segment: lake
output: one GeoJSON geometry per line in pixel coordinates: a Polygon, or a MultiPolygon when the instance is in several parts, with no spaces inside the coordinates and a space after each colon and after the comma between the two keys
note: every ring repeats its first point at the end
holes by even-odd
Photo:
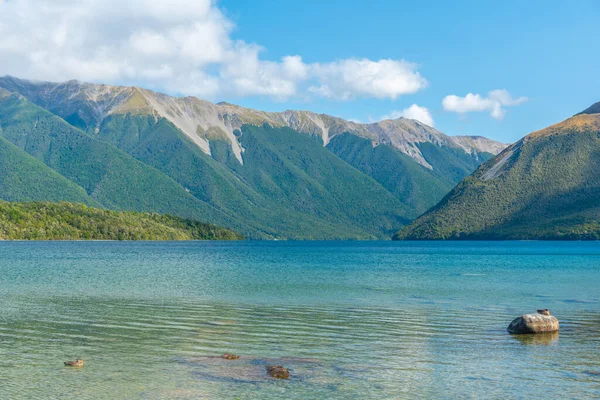
{"type": "Polygon", "coordinates": [[[600,243],[554,242],[245,242],[0,242],[0,399],[60,398],[101,399],[385,399],[422,398],[590,398],[600,395],[600,243]],[[505,329],[514,317],[546,307],[562,322],[559,335],[512,336],[505,329]],[[273,380],[265,374],[265,365],[285,365],[293,375],[289,380],[273,380]],[[80,357],[87,363],[80,369],[64,367],[62,362],[80,357]],[[215,357],[227,352],[243,356],[231,362],[215,357]]]}

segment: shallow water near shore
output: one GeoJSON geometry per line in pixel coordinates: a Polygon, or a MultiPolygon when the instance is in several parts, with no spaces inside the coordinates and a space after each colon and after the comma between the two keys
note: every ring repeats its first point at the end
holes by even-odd
{"type": "Polygon", "coordinates": [[[515,242],[143,242],[1,242],[0,247],[0,399],[17,399],[73,397],[80,399],[280,399],[519,398],[592,398],[600,393],[600,243],[515,242]],[[561,333],[541,336],[513,336],[505,331],[513,317],[547,307],[561,322],[561,333]],[[265,366],[286,365],[293,376],[288,381],[268,378],[265,366]],[[84,369],[64,368],[63,361],[80,357],[86,361],[84,369]],[[240,360],[225,360],[214,357],[224,353],[240,354],[240,360]]]}

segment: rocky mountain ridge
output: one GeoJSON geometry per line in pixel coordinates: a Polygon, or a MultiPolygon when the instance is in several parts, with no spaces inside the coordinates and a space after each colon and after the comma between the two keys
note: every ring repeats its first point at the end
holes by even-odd
{"type": "Polygon", "coordinates": [[[283,112],[268,112],[251,109],[227,103],[213,103],[193,97],[175,97],[137,87],[84,83],[75,80],[62,83],[28,81],[12,77],[2,77],[0,81],[0,87],[19,92],[35,103],[53,112],[60,110],[59,115],[68,120],[81,119],[85,124],[86,130],[98,130],[103,120],[112,114],[150,114],[167,119],[183,132],[206,154],[211,154],[210,141],[217,139],[228,141],[238,161],[243,164],[243,149],[236,134],[244,124],[261,125],[265,123],[275,127],[289,127],[299,132],[320,137],[325,147],[337,135],[348,133],[370,140],[374,146],[385,144],[397,149],[428,169],[433,168],[423,155],[417,143],[431,143],[437,146],[459,149],[475,156],[480,153],[498,154],[508,145],[480,136],[449,136],[416,120],[402,118],[366,124],[357,123],[328,115],[305,111],[288,110],[283,112]]]}

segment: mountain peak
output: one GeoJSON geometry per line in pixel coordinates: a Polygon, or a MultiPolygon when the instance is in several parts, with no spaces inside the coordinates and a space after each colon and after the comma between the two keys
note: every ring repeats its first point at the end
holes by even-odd
{"type": "Polygon", "coordinates": [[[600,130],[600,112],[594,112],[593,106],[588,109],[591,112],[583,112],[554,125],[538,131],[534,132],[527,136],[521,140],[526,140],[530,138],[555,135],[561,135],[576,132],[586,132],[600,130]]]}
{"type": "Polygon", "coordinates": [[[578,114],[576,115],[589,114],[600,114],[600,102],[597,102],[591,106],[578,114]]]}

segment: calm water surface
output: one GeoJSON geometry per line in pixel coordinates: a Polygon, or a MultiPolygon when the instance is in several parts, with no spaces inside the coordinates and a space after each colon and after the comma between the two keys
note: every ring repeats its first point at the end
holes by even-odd
{"type": "Polygon", "coordinates": [[[600,396],[600,243],[490,242],[433,243],[351,242],[181,242],[177,243],[59,242],[4,242],[0,244],[0,399],[58,398],[99,399],[272,399],[532,398],[581,399],[600,396]],[[562,321],[560,335],[521,337],[508,335],[504,329],[515,316],[547,307],[562,321]],[[269,379],[265,374],[265,364],[287,365],[293,376],[288,382],[269,379]],[[79,357],[87,361],[83,369],[67,369],[61,362],[79,357]],[[238,361],[227,361],[212,357],[228,351],[244,356],[238,361]]]}

